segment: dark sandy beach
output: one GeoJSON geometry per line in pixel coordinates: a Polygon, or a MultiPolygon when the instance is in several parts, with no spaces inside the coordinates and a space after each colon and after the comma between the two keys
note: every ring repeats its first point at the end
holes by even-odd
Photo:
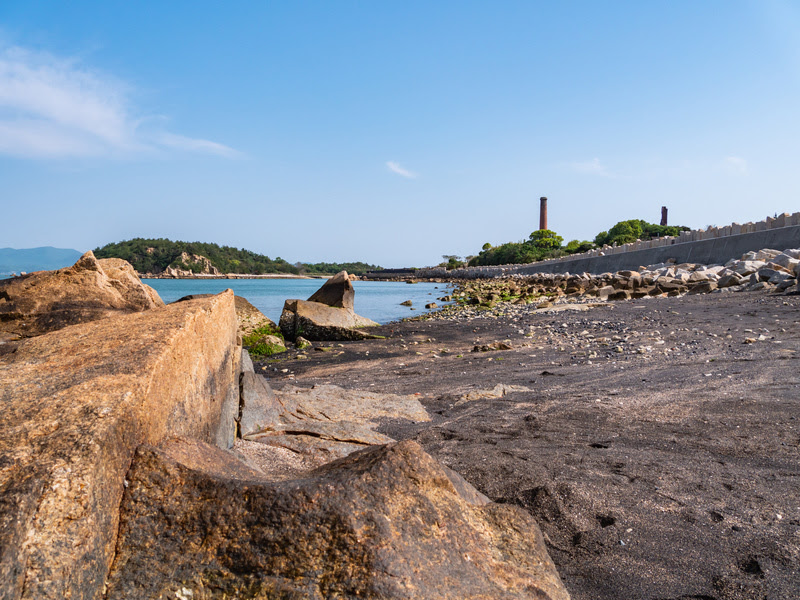
{"type": "Polygon", "coordinates": [[[419,395],[434,421],[416,425],[386,423],[381,430],[396,439],[413,439],[495,501],[519,504],[537,517],[563,581],[574,599],[790,599],[800,595],[800,297],[747,292],[647,299],[590,305],[582,309],[537,310],[531,305],[500,305],[491,311],[463,310],[431,319],[389,324],[376,329],[386,340],[315,344],[316,349],[290,353],[256,365],[277,389],[289,381],[302,386],[329,383],[347,388],[419,395]],[[504,342],[511,349],[473,352],[474,346],[504,342]]]}

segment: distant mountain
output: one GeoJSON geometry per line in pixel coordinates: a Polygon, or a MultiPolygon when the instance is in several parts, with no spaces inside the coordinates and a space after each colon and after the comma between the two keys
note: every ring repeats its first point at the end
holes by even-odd
{"type": "Polygon", "coordinates": [[[75,263],[82,253],[76,250],[55,248],[50,246],[25,249],[0,248],[0,276],[7,276],[12,273],[29,272],[44,270],[52,270],[70,266],[75,263]]]}

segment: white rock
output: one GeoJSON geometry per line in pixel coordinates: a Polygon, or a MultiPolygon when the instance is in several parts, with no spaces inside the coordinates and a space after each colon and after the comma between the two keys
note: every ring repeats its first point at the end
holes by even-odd
{"type": "Polygon", "coordinates": [[[770,262],[779,265],[783,267],[788,267],[792,262],[798,260],[783,252],[774,257],[770,262]]]}
{"type": "Polygon", "coordinates": [[[746,276],[751,274],[766,266],[766,264],[764,261],[756,260],[744,260],[739,263],[735,268],[735,272],[740,275],[746,276]]]}
{"type": "Polygon", "coordinates": [[[755,258],[757,260],[768,261],[772,259],[782,252],[777,250],[771,249],[762,249],[757,252],[755,258]]]}

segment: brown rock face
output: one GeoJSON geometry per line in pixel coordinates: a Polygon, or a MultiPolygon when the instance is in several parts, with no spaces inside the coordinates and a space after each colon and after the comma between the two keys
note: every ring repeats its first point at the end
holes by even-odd
{"type": "Polygon", "coordinates": [[[349,309],[332,307],[317,302],[298,300],[287,300],[284,306],[279,325],[285,339],[293,340],[300,335],[310,340],[348,340],[369,339],[371,335],[356,328],[378,325],[374,321],[358,315],[349,309]]]}
{"type": "MultiPolygon", "coordinates": [[[[235,296],[235,307],[237,319],[239,327],[239,332],[243,337],[251,334],[254,330],[268,326],[273,327],[277,329],[277,325],[244,297],[240,296],[235,296]]],[[[213,296],[212,294],[195,294],[182,297],[177,302],[201,298],[205,298],[213,296]]]]}
{"type": "Polygon", "coordinates": [[[470,493],[462,479],[455,486],[444,469],[412,441],[371,448],[325,466],[296,481],[270,482],[259,472],[233,460],[227,452],[191,441],[172,439],[161,448],[143,446],[138,450],[123,503],[118,552],[109,582],[107,600],[186,598],[201,600],[229,598],[356,598],[497,599],[526,598],[560,600],[569,598],[545,549],[538,526],[526,512],[509,505],[485,504],[479,495],[470,493]]]}
{"type": "MultiPolygon", "coordinates": [[[[126,476],[138,444],[157,444],[168,435],[182,435],[225,446],[231,444],[239,401],[238,377],[240,354],[236,341],[236,320],[232,291],[214,297],[82,324],[22,341],[0,359],[0,402],[3,425],[0,429],[0,597],[11,599],[93,599],[102,597],[105,578],[115,550],[119,510],[126,476]]],[[[61,277],[79,278],[75,270],[61,277]]]]}
{"type": "Polygon", "coordinates": [[[386,444],[395,440],[375,431],[383,420],[390,419],[418,422],[429,421],[430,417],[416,397],[344,389],[338,386],[318,385],[310,389],[288,386],[274,393],[261,376],[244,373],[242,380],[242,407],[241,429],[243,437],[264,444],[288,449],[304,457],[308,463],[318,465],[345,456],[368,445],[386,444]],[[252,428],[253,419],[248,413],[255,415],[260,427],[252,428]]]}
{"type": "Polygon", "coordinates": [[[219,271],[211,262],[208,258],[201,255],[193,254],[182,252],[179,258],[180,261],[177,267],[167,267],[165,274],[172,277],[191,277],[197,275],[220,275],[219,271]]]}
{"type": "Polygon", "coordinates": [[[22,277],[0,281],[0,331],[20,337],[31,337],[57,330],[69,325],[87,322],[122,312],[139,312],[165,305],[157,293],[149,286],[142,284],[130,264],[120,259],[96,259],[91,251],[85,254],[71,267],[54,271],[35,272],[22,277]]]}
{"type": "Polygon", "coordinates": [[[354,311],[354,297],[355,291],[347,272],[343,270],[329,280],[308,299],[308,301],[321,303],[333,307],[343,308],[354,311]]]}

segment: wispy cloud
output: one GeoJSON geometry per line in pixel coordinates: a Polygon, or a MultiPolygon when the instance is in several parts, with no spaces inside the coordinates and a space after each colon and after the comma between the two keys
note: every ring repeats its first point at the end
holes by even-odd
{"type": "Polygon", "coordinates": [[[734,156],[729,156],[724,159],[726,168],[731,172],[740,175],[749,175],[749,170],[747,160],[743,158],[734,156]]]}
{"type": "Polygon", "coordinates": [[[579,173],[604,177],[614,177],[601,162],[599,158],[594,158],[588,161],[570,163],[571,169],[579,173]]]}
{"type": "Polygon", "coordinates": [[[131,87],[119,80],[86,67],[74,60],[60,58],[48,53],[32,51],[18,47],[0,47],[0,154],[31,158],[65,158],[95,156],[124,156],[156,151],[208,153],[231,157],[238,154],[234,149],[215,142],[187,137],[159,129],[140,127],[149,118],[137,113],[130,102],[131,87]]]}
{"type": "Polygon", "coordinates": [[[392,161],[387,161],[386,165],[390,171],[403,177],[412,179],[417,178],[418,174],[408,170],[404,168],[396,162],[392,161]]]}

